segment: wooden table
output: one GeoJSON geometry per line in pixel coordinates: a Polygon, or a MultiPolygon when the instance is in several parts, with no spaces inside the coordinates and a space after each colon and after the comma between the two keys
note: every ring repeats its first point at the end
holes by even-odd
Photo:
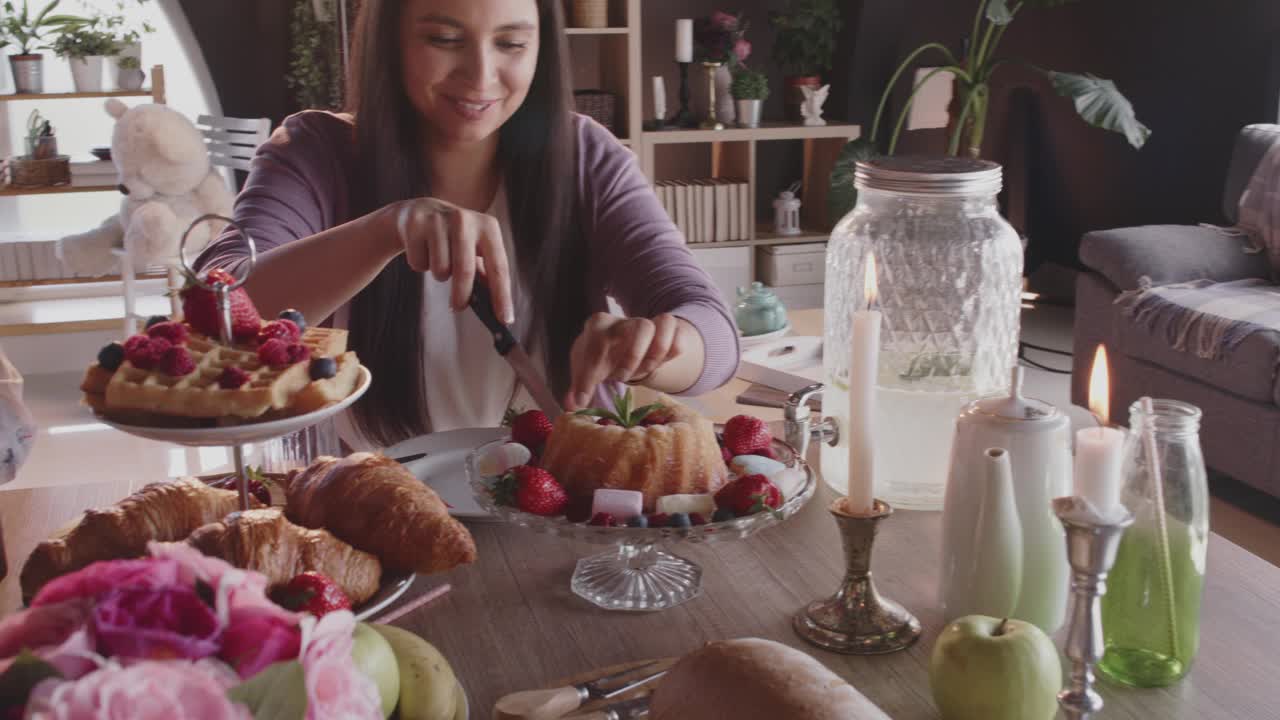
{"type": "MultiPolygon", "coordinates": [[[[667,547],[702,566],[704,594],[682,606],[656,614],[601,611],[570,593],[569,580],[577,560],[605,549],[488,523],[470,523],[480,551],[478,563],[429,580],[419,579],[410,593],[420,593],[442,581],[453,583],[453,592],[397,622],[434,642],[450,660],[472,699],[473,718],[485,718],[497,697],[511,691],[541,686],[600,667],[642,659],[681,655],[711,640],[751,636],[773,639],[809,652],[853,684],[895,719],[936,719],[927,683],[928,656],[943,622],[935,599],[939,565],[940,513],[899,512],[882,526],[873,563],[879,589],[912,610],[925,626],[921,642],[906,651],[884,657],[845,657],[811,648],[793,634],[790,617],[803,604],[833,592],[843,571],[843,559],[834,524],[825,509],[834,496],[824,487],[810,505],[788,522],[745,541],[667,547]]],[[[1274,679],[1280,669],[1280,570],[1215,534],[1210,540],[1200,655],[1189,678],[1168,689],[1137,690],[1101,683],[1107,706],[1102,718],[1210,720],[1280,718],[1274,679]]],[[[34,544],[86,508],[109,503],[133,489],[126,467],[115,482],[0,492],[0,515],[11,576],[0,582],[0,613],[17,608],[17,573],[34,544]]],[[[706,399],[706,407],[733,411],[732,400],[744,385],[737,381],[706,399]]]]}

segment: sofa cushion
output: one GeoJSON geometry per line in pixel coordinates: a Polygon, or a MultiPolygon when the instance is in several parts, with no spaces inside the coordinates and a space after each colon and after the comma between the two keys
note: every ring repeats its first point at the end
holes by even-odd
{"type": "Polygon", "coordinates": [[[1277,368],[1280,363],[1280,331],[1273,330],[1276,311],[1280,311],[1280,294],[1274,286],[1259,286],[1238,289],[1252,294],[1239,301],[1261,303],[1257,314],[1262,324],[1245,321],[1234,329],[1235,340],[1213,335],[1211,320],[1222,317],[1213,312],[1213,302],[1239,302],[1231,300],[1212,300],[1212,296],[1193,290],[1186,291],[1187,299],[1166,296],[1156,299],[1159,309],[1133,312],[1141,304],[1130,297],[1117,303],[1126,309],[1116,314],[1117,326],[1112,336],[1116,349],[1127,355],[1187,376],[1250,400],[1280,405],[1280,387],[1277,383],[1277,368]],[[1193,308],[1203,316],[1191,325],[1184,324],[1192,317],[1182,313],[1178,308],[1193,308]],[[1214,352],[1206,352],[1206,345],[1213,345],[1214,352]],[[1275,310],[1265,309],[1272,305],[1273,297],[1275,310]]]}
{"type": "Polygon", "coordinates": [[[1254,277],[1268,277],[1270,268],[1264,255],[1246,253],[1247,243],[1243,236],[1223,229],[1193,225],[1150,225],[1095,231],[1084,234],[1079,253],[1081,262],[1100,273],[1118,290],[1138,289],[1144,276],[1157,285],[1201,279],[1225,281],[1254,277]]]}
{"type": "Polygon", "coordinates": [[[1273,145],[1280,141],[1280,125],[1270,124],[1252,124],[1243,128],[1236,138],[1226,180],[1224,184],[1223,205],[1223,212],[1232,224],[1238,220],[1238,205],[1252,175],[1262,159],[1273,145]]]}

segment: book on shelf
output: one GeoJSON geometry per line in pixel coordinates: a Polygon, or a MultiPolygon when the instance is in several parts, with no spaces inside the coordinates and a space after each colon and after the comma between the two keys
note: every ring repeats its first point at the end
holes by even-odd
{"type": "Polygon", "coordinates": [[[743,240],[749,237],[750,224],[749,185],[745,180],[730,178],[705,178],[703,179],[659,181],[654,186],[655,193],[664,209],[689,244],[705,244],[743,240]]]}

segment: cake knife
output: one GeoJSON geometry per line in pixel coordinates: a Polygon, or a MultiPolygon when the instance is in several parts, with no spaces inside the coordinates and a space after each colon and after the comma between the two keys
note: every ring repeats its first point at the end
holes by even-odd
{"type": "Polygon", "coordinates": [[[493,335],[495,349],[508,363],[513,369],[518,380],[528,391],[539,408],[553,421],[564,411],[526,352],[518,343],[508,327],[498,319],[494,308],[490,291],[487,285],[481,278],[476,277],[468,304],[493,335]]]}

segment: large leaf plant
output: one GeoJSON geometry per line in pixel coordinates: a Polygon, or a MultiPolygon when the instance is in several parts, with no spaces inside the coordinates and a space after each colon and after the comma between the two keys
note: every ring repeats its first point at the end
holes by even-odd
{"type": "Polygon", "coordinates": [[[856,162],[874,157],[878,151],[877,140],[889,97],[902,75],[928,52],[944,61],[917,81],[899,113],[886,152],[893,154],[914,100],[925,83],[940,73],[951,73],[955,79],[956,94],[949,130],[948,153],[954,156],[961,153],[980,158],[991,97],[991,82],[998,71],[1011,65],[1028,68],[1047,77],[1058,94],[1071,100],[1078,115],[1091,125],[1123,134],[1134,148],[1142,148],[1151,131],[1137,119],[1132,105],[1112,81],[1089,74],[1064,73],[1045,69],[1024,60],[998,55],[999,46],[1007,29],[1023,10],[1046,8],[1068,4],[1079,0],[978,0],[971,31],[958,56],[951,48],[939,42],[925,43],[906,56],[883,91],[869,135],[847,144],[833,171],[831,182],[830,208],[833,217],[841,217],[852,209],[856,196],[853,179],[856,162]]]}
{"type": "Polygon", "coordinates": [[[33,12],[29,6],[28,0],[23,0],[19,6],[11,0],[6,0],[3,4],[3,16],[0,16],[0,38],[19,49],[17,55],[30,55],[37,50],[50,48],[46,39],[47,34],[65,31],[86,25],[89,21],[85,18],[68,15],[55,15],[51,13],[59,4],[61,0],[53,0],[38,11],[33,12]]]}

